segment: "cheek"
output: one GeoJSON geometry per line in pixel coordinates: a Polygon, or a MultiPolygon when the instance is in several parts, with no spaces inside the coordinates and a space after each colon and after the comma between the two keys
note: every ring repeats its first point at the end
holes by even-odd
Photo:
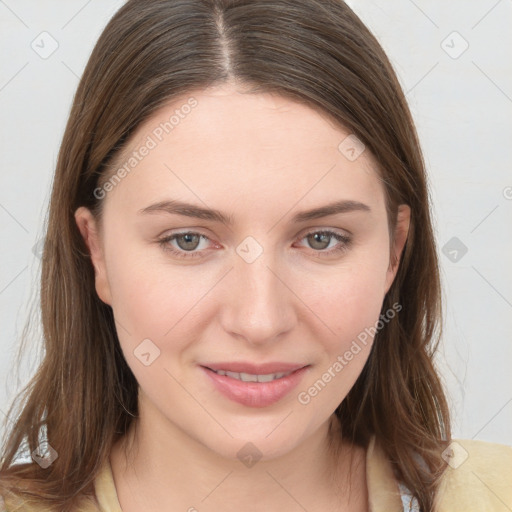
{"type": "Polygon", "coordinates": [[[333,344],[337,346],[348,343],[367,328],[374,325],[380,315],[384,294],[384,285],[387,267],[387,258],[382,255],[378,257],[368,251],[366,256],[355,256],[342,265],[336,268],[332,267],[329,272],[316,276],[314,280],[299,280],[303,283],[298,294],[306,298],[305,302],[321,319],[332,335],[333,344]]]}
{"type": "Polygon", "coordinates": [[[194,337],[194,330],[198,329],[205,314],[206,301],[201,298],[213,287],[220,277],[214,271],[191,266],[176,266],[161,259],[157,261],[151,256],[149,251],[155,253],[154,248],[141,250],[127,250],[128,244],[124,245],[119,241],[118,249],[110,254],[123,254],[122,258],[113,257],[107,262],[114,314],[116,321],[118,336],[128,363],[138,365],[134,353],[143,340],[150,339],[161,351],[161,357],[155,361],[155,365],[164,363],[164,359],[179,357],[180,353],[194,337]]]}
{"type": "MultiPolygon", "coordinates": [[[[315,410],[314,416],[322,417],[323,411],[333,411],[344,399],[358,378],[369,356],[381,311],[383,298],[382,285],[386,269],[385,261],[374,260],[365,262],[359,260],[358,265],[348,265],[328,279],[317,281],[315,287],[309,289],[308,304],[321,320],[322,325],[316,333],[315,338],[322,349],[322,355],[319,354],[318,369],[301,389],[297,397],[299,403],[304,406],[308,405],[307,411],[315,410]]],[[[303,287],[303,294],[307,293],[303,287]]]]}
{"type": "Polygon", "coordinates": [[[178,271],[172,271],[166,266],[150,265],[142,258],[133,254],[117,263],[111,274],[112,301],[118,337],[124,356],[140,387],[152,396],[152,401],[158,401],[164,389],[167,396],[183,397],[183,388],[177,383],[183,381],[182,370],[182,360],[185,348],[195,336],[193,330],[199,323],[201,308],[198,300],[204,292],[203,287],[197,279],[190,279],[178,271]]]}

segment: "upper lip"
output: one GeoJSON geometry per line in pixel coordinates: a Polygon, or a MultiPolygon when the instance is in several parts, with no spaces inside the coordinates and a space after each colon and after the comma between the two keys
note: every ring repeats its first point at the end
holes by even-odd
{"type": "Polygon", "coordinates": [[[261,375],[277,373],[287,373],[295,371],[309,365],[302,364],[279,362],[271,362],[263,364],[256,364],[249,362],[220,362],[218,363],[210,363],[202,365],[203,366],[216,371],[221,370],[229,371],[237,373],[246,373],[254,375],[261,375]]]}

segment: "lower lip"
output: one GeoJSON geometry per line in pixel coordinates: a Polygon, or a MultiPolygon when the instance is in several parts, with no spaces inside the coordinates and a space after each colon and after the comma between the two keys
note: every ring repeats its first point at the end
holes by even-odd
{"type": "Polygon", "coordinates": [[[201,367],[202,369],[211,380],[218,390],[228,398],[243,405],[251,407],[265,407],[274,404],[283,398],[297,386],[310,366],[306,366],[284,377],[266,383],[246,382],[226,376],[220,375],[210,369],[205,367],[201,367]]]}

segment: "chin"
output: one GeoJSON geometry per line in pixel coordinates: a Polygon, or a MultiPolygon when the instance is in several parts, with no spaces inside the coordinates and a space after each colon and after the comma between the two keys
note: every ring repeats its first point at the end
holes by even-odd
{"type": "Polygon", "coordinates": [[[278,421],[272,423],[273,426],[269,428],[265,425],[259,425],[252,429],[240,429],[239,433],[232,429],[228,429],[232,436],[221,434],[214,439],[210,437],[202,442],[207,448],[224,458],[230,460],[240,460],[243,464],[249,465],[244,461],[267,461],[284,456],[295,448],[300,442],[300,433],[295,433],[287,431],[278,426],[282,418],[278,421]]]}

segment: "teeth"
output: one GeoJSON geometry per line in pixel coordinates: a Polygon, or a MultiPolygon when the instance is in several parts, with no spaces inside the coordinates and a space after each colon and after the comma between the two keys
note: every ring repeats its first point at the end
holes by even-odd
{"type": "Polygon", "coordinates": [[[283,377],[288,375],[293,372],[258,375],[244,373],[240,373],[221,370],[215,371],[219,375],[225,376],[246,382],[269,382],[283,377]]]}
{"type": "Polygon", "coordinates": [[[246,373],[240,373],[240,379],[245,382],[258,382],[258,377],[257,375],[253,375],[246,373]]]}
{"type": "Polygon", "coordinates": [[[281,374],[270,374],[268,375],[261,375],[257,376],[257,381],[260,382],[269,382],[277,378],[281,378],[279,377],[283,375],[281,374]]]}

